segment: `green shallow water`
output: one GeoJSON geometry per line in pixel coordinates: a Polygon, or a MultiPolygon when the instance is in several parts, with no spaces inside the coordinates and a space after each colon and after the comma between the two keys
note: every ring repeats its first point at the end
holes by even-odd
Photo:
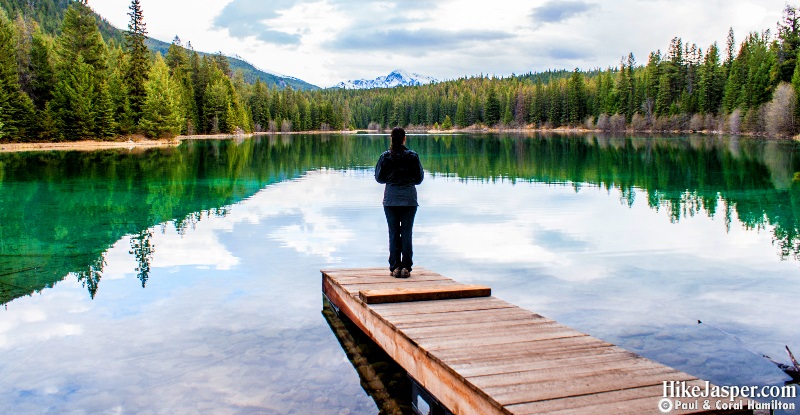
{"type": "MultiPolygon", "coordinates": [[[[372,165],[389,142],[386,136],[297,135],[222,141],[192,141],[168,150],[0,154],[0,304],[0,405],[14,413],[378,413],[377,405],[362,390],[357,374],[322,314],[319,268],[386,265],[385,223],[380,205],[383,188],[372,179],[372,165]]],[[[409,146],[420,153],[427,176],[419,189],[421,205],[415,228],[415,263],[464,282],[490,285],[495,295],[603,339],[715,383],[733,385],[782,385],[787,377],[759,354],[786,361],[784,345],[800,350],[799,316],[800,188],[800,154],[794,143],[710,137],[630,138],[571,136],[458,135],[409,137],[409,146]]]]}

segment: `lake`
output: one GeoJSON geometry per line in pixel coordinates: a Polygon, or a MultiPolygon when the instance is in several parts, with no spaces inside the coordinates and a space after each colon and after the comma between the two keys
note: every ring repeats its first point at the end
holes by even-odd
{"type": "MultiPolygon", "coordinates": [[[[0,154],[0,318],[0,406],[14,414],[140,414],[374,414],[379,413],[323,314],[320,268],[387,266],[388,242],[381,203],[383,187],[373,180],[374,162],[389,143],[388,135],[328,135],[262,136],[236,140],[187,141],[171,149],[0,154]]],[[[785,344],[800,354],[800,147],[796,143],[713,136],[636,137],[489,134],[483,135],[409,135],[408,146],[419,153],[426,172],[415,227],[415,264],[465,283],[489,285],[495,296],[662,363],[721,385],[782,385],[789,378],[761,354],[788,364],[785,344]]]]}

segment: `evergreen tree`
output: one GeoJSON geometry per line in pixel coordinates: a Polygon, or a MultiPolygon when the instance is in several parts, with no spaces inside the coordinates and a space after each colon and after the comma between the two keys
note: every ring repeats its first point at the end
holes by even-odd
{"type": "Polygon", "coordinates": [[[212,79],[207,86],[204,95],[204,103],[203,112],[206,118],[204,124],[206,131],[215,134],[222,132],[227,128],[228,109],[231,104],[231,99],[228,86],[229,80],[220,70],[214,67],[212,73],[212,79]]]}
{"type": "Polygon", "coordinates": [[[704,59],[703,65],[700,71],[699,87],[700,91],[699,96],[699,112],[709,114],[717,114],[721,105],[724,92],[725,82],[724,68],[720,66],[719,50],[716,42],[709,47],[704,59]]]}
{"type": "Polygon", "coordinates": [[[145,85],[146,96],[142,110],[140,125],[144,133],[149,137],[153,138],[166,137],[170,138],[179,134],[184,124],[183,111],[181,103],[182,98],[181,83],[169,74],[169,68],[161,57],[157,56],[156,61],[152,66],[145,85]]]}
{"type": "Polygon", "coordinates": [[[746,72],[743,71],[745,65],[737,59],[734,59],[729,68],[729,75],[725,86],[722,105],[725,113],[729,114],[739,106],[739,98],[743,89],[742,86],[745,78],[746,72]]]}
{"type": "Polygon", "coordinates": [[[726,41],[725,57],[723,61],[723,66],[725,73],[726,80],[730,77],[731,73],[731,67],[735,58],[736,46],[733,28],[730,26],[726,41]]]}
{"type": "Polygon", "coordinates": [[[458,100],[455,117],[455,124],[459,127],[463,128],[469,125],[467,118],[467,99],[463,94],[458,100]]]}
{"type": "Polygon", "coordinates": [[[27,138],[29,128],[32,122],[33,105],[30,99],[20,88],[14,45],[15,30],[13,24],[6,18],[4,10],[0,9],[0,121],[3,125],[3,131],[4,139],[19,140],[27,138]]]}
{"type": "Polygon", "coordinates": [[[211,61],[225,76],[230,77],[233,75],[228,59],[221,51],[211,56],[211,61]]]}
{"type": "Polygon", "coordinates": [[[509,100],[508,102],[507,100],[504,106],[503,115],[501,120],[503,125],[507,126],[511,124],[512,123],[514,119],[509,100]]]}
{"type": "Polygon", "coordinates": [[[165,57],[165,60],[170,69],[170,73],[174,74],[176,70],[188,71],[189,67],[189,58],[188,51],[183,47],[179,37],[175,36],[169,48],[165,57]]]}
{"type": "Polygon", "coordinates": [[[576,67],[569,81],[568,101],[569,121],[570,125],[575,126],[581,123],[586,115],[586,102],[587,94],[583,75],[576,67]]]}
{"type": "Polygon", "coordinates": [[[52,95],[55,84],[55,71],[52,58],[52,49],[49,38],[39,30],[32,36],[30,63],[30,70],[31,74],[30,87],[30,95],[37,110],[42,111],[45,107],[46,103],[52,99],[52,95]]]}
{"type": "MultiPolygon", "coordinates": [[[[798,100],[795,106],[795,115],[800,117],[800,59],[796,59],[796,65],[791,82],[791,84],[794,89],[796,97],[798,97],[798,100]]],[[[800,48],[797,53],[800,54],[800,48]]]]}
{"type": "Polygon", "coordinates": [[[90,65],[94,68],[97,76],[101,76],[106,67],[106,46],[98,29],[94,14],[84,2],[72,2],[66,11],[62,25],[62,30],[57,42],[60,67],[62,68],[70,66],[77,62],[80,56],[83,63],[90,65]]]}
{"type": "Polygon", "coordinates": [[[148,50],[144,43],[147,38],[146,26],[141,7],[140,0],[132,0],[129,9],[130,21],[128,25],[128,29],[125,34],[128,57],[127,63],[125,69],[125,78],[127,83],[129,106],[134,124],[138,124],[142,114],[142,108],[147,94],[145,86],[149,71],[149,67],[148,50]]]}
{"type": "Polygon", "coordinates": [[[54,113],[54,117],[58,131],[62,138],[71,141],[95,137],[95,121],[96,117],[93,100],[96,95],[93,78],[94,67],[84,62],[82,56],[78,55],[75,62],[70,66],[62,69],[60,79],[55,88],[51,109],[54,113]]]}
{"type": "Polygon", "coordinates": [[[109,86],[107,81],[103,80],[97,86],[96,95],[93,104],[93,111],[95,118],[93,136],[97,138],[109,138],[115,136],[116,128],[114,117],[115,114],[113,101],[109,86]]]}
{"type": "Polygon", "coordinates": [[[197,52],[189,48],[189,78],[191,79],[196,111],[196,116],[192,118],[199,121],[198,128],[198,132],[202,133],[205,132],[204,97],[205,89],[208,81],[208,77],[204,62],[205,60],[201,58],[197,52]]]}
{"type": "Polygon", "coordinates": [[[484,119],[486,124],[492,126],[498,123],[500,119],[500,103],[495,90],[494,87],[490,86],[487,93],[484,119]]]}
{"type": "Polygon", "coordinates": [[[230,134],[234,133],[237,127],[237,115],[229,101],[227,106],[226,115],[224,121],[224,125],[222,129],[221,127],[221,132],[225,133],[230,134]]]}
{"type": "Polygon", "coordinates": [[[114,121],[117,127],[117,131],[122,134],[130,134],[135,130],[135,126],[130,109],[128,97],[128,85],[125,79],[124,68],[123,68],[126,58],[121,46],[116,46],[109,51],[108,64],[109,68],[108,79],[108,86],[111,96],[111,101],[113,109],[114,121]]]}
{"type": "Polygon", "coordinates": [[[63,138],[70,140],[107,137],[114,129],[113,121],[109,115],[114,113],[113,102],[110,95],[107,80],[107,48],[98,30],[92,11],[83,3],[73,2],[65,13],[62,32],[57,40],[59,60],[57,71],[57,83],[54,89],[53,105],[49,106],[51,115],[63,138]]]}
{"type": "Polygon", "coordinates": [[[442,127],[443,130],[449,130],[453,128],[453,124],[451,119],[449,115],[446,115],[441,127],[442,127]]]}
{"type": "Polygon", "coordinates": [[[800,46],[800,15],[798,15],[798,9],[787,4],[784,9],[783,22],[778,24],[778,37],[776,63],[773,68],[771,75],[772,82],[775,86],[780,82],[789,82],[792,78],[796,64],[797,53],[800,46]]]}

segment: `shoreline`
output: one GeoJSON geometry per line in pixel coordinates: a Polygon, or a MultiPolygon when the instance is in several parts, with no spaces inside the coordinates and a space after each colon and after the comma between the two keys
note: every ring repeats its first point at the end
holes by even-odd
{"type": "MultiPolygon", "coordinates": [[[[188,140],[209,140],[240,139],[257,136],[310,134],[311,135],[338,134],[348,135],[365,134],[388,134],[388,131],[382,131],[361,129],[359,130],[324,131],[270,132],[257,132],[246,134],[216,134],[179,136],[169,139],[149,139],[139,136],[133,137],[127,136],[108,141],[90,140],[55,142],[48,142],[0,143],[0,153],[51,151],[92,151],[114,149],[142,150],[153,148],[176,147],[182,142],[188,140]]],[[[484,128],[469,127],[461,129],[439,130],[409,127],[405,130],[410,134],[451,134],[474,133],[543,133],[586,134],[590,133],[605,134],[702,134],[711,136],[727,134],[719,131],[631,131],[627,130],[616,132],[582,128],[567,128],[563,127],[546,129],[538,128],[484,128]]],[[[763,138],[800,141],[800,136],[790,137],[786,136],[770,137],[761,134],[739,133],[734,135],[763,138]]]]}

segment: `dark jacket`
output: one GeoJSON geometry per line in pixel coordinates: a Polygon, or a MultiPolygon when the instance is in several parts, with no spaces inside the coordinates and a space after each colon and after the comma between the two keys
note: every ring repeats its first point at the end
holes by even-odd
{"type": "Polygon", "coordinates": [[[381,155],[375,167],[375,178],[378,183],[385,184],[383,206],[418,206],[416,186],[423,181],[424,173],[418,154],[408,149],[404,146],[401,152],[386,151],[381,155]]]}

